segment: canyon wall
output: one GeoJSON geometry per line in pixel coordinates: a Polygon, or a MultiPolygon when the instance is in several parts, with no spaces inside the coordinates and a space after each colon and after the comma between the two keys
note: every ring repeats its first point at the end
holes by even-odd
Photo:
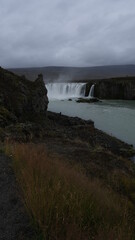
{"type": "Polygon", "coordinates": [[[92,84],[95,84],[94,93],[94,97],[96,97],[102,99],[118,99],[131,100],[135,100],[135,78],[120,78],[116,79],[108,79],[104,80],[90,81],[91,82],[87,83],[86,90],[86,95],[88,95],[88,93],[92,84]]]}

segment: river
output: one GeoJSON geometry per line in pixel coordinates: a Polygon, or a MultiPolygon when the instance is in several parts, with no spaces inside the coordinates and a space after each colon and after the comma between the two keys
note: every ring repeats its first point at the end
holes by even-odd
{"type": "Polygon", "coordinates": [[[77,103],[74,98],[72,101],[64,100],[50,100],[49,103],[48,110],[51,111],[56,112],[60,112],[65,115],[72,116],[76,116],[86,120],[90,119],[94,121],[95,125],[95,127],[99,129],[128,143],[133,145],[135,148],[135,101],[109,100],[102,100],[102,102],[92,103],[77,103]]]}

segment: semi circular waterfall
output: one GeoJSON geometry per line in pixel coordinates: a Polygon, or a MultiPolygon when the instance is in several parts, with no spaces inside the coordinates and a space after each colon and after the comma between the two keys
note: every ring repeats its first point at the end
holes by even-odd
{"type": "Polygon", "coordinates": [[[86,83],[48,83],[50,84],[46,84],[46,87],[48,91],[48,98],[51,99],[65,99],[74,98],[85,97],[85,93],[86,83]]]}

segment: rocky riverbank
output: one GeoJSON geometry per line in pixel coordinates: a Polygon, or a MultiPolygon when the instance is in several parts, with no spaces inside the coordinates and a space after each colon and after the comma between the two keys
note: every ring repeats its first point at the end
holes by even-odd
{"type": "Polygon", "coordinates": [[[95,176],[100,176],[104,178],[107,175],[116,170],[123,171],[128,174],[132,174],[131,165],[133,164],[129,158],[134,155],[134,150],[131,145],[129,145],[113,137],[108,135],[94,127],[94,122],[90,120],[86,121],[76,117],[70,117],[55,113],[47,112],[47,117],[41,116],[34,119],[30,122],[21,122],[13,125],[13,124],[1,129],[1,141],[7,140],[11,142],[23,142],[44,143],[49,151],[56,153],[62,156],[67,159],[71,162],[75,162],[83,164],[88,175],[95,176]]]}

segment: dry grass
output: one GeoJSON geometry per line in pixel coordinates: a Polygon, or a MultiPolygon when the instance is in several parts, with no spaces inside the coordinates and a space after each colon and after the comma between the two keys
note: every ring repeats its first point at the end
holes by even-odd
{"type": "Polygon", "coordinates": [[[132,220],[130,213],[133,207],[127,200],[101,185],[98,180],[91,181],[82,173],[74,167],[72,167],[65,162],[59,159],[59,157],[48,154],[44,145],[24,144],[13,144],[11,145],[7,145],[6,150],[7,154],[13,156],[13,163],[17,178],[21,187],[25,204],[36,225],[43,232],[43,239],[70,240],[92,239],[99,240],[129,240],[134,239],[133,232],[131,224],[132,220]]]}

